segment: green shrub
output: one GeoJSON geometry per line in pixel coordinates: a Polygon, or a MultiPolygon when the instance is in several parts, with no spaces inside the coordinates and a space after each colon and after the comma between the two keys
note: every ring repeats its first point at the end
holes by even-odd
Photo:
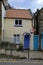
{"type": "Polygon", "coordinates": [[[0,46],[0,48],[6,48],[10,43],[7,41],[1,41],[0,46]]]}
{"type": "Polygon", "coordinates": [[[19,48],[20,51],[23,51],[23,45],[20,45],[19,48]]]}

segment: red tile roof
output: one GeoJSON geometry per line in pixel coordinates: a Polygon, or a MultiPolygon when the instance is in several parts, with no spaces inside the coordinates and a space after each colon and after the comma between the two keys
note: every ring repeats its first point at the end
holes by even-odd
{"type": "Polygon", "coordinates": [[[6,17],[4,18],[16,18],[27,19],[32,19],[32,17],[30,11],[30,10],[18,9],[8,9],[6,12],[6,17]]]}

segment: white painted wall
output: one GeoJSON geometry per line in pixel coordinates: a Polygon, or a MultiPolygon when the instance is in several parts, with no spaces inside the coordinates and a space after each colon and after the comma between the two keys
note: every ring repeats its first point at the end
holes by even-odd
{"type": "Polygon", "coordinates": [[[3,41],[3,36],[4,24],[4,18],[6,14],[6,13],[3,3],[2,4],[2,39],[3,41]]]}
{"type": "Polygon", "coordinates": [[[31,33],[30,44],[30,50],[33,50],[34,48],[34,35],[35,34],[31,33]]]}

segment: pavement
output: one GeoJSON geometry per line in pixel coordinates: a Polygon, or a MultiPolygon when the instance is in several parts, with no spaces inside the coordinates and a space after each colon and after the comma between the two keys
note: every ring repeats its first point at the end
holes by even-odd
{"type": "Polygon", "coordinates": [[[20,52],[21,51],[15,53],[21,57],[26,57],[26,59],[30,58],[28,59],[34,58],[39,59],[37,58],[42,59],[43,59],[43,52],[37,51],[28,51],[30,52],[26,51],[20,52]]]}
{"type": "Polygon", "coordinates": [[[9,61],[13,62],[17,62],[15,61],[20,62],[43,62],[43,52],[37,51],[28,51],[30,52],[26,51],[22,52],[18,51],[20,52],[16,52],[16,55],[19,55],[21,57],[26,57],[26,59],[16,59],[6,58],[8,59],[4,58],[0,58],[0,62],[11,62],[9,61]]]}
{"type": "Polygon", "coordinates": [[[43,59],[43,52],[39,51],[30,51],[29,56],[29,58],[36,58],[36,59],[38,58],[41,59],[39,58],[43,59]]]}

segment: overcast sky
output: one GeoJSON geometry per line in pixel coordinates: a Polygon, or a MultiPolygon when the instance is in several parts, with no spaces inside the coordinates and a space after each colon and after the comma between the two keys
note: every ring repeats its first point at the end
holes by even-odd
{"type": "Polygon", "coordinates": [[[19,9],[31,9],[33,13],[34,11],[35,13],[36,9],[38,9],[39,7],[39,9],[43,7],[43,0],[8,0],[9,4],[13,7],[19,9]]]}

